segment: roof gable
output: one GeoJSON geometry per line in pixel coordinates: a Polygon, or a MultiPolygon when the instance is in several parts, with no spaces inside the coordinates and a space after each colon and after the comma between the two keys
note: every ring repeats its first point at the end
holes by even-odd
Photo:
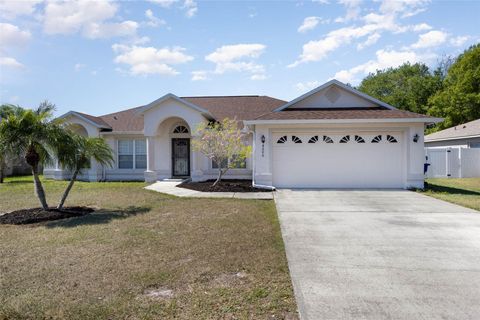
{"type": "Polygon", "coordinates": [[[203,115],[208,118],[213,119],[213,117],[210,113],[209,111],[194,104],[171,93],[168,93],[162,97],[140,108],[137,112],[137,114],[143,114],[149,110],[156,107],[160,105],[164,102],[171,99],[181,103],[190,108],[196,111],[197,111],[203,115]]]}
{"type": "Polygon", "coordinates": [[[324,84],[291,101],[277,109],[275,111],[298,109],[334,109],[357,108],[376,108],[380,107],[393,110],[396,108],[363,93],[351,87],[344,84],[337,80],[332,80],[324,84]]]}

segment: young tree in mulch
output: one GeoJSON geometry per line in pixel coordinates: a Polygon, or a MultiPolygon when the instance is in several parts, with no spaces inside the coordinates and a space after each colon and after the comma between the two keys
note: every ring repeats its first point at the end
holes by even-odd
{"type": "Polygon", "coordinates": [[[251,153],[251,146],[247,146],[245,143],[246,134],[240,129],[236,120],[226,118],[219,122],[201,123],[195,131],[192,144],[194,149],[200,152],[213,161],[218,165],[218,177],[211,187],[215,187],[221,180],[223,175],[231,168],[236,167],[236,163],[243,162],[251,153]]]}
{"type": "Polygon", "coordinates": [[[59,151],[62,146],[71,144],[72,140],[71,135],[64,128],[59,120],[53,119],[53,112],[56,106],[46,101],[34,110],[20,108],[13,113],[2,119],[0,123],[0,135],[4,144],[18,155],[24,155],[27,163],[31,168],[32,173],[34,180],[35,193],[38,198],[43,210],[49,210],[44,189],[39,176],[39,164],[52,164],[54,157],[59,157],[59,151]]]}
{"type": "Polygon", "coordinates": [[[72,133],[73,144],[63,146],[61,152],[63,156],[61,157],[59,161],[63,168],[71,170],[72,174],[70,181],[57,207],[58,210],[63,209],[64,204],[80,172],[85,169],[89,169],[91,166],[91,159],[93,159],[100,164],[106,166],[111,166],[113,163],[113,151],[103,138],[97,138],[85,137],[72,133]]]}

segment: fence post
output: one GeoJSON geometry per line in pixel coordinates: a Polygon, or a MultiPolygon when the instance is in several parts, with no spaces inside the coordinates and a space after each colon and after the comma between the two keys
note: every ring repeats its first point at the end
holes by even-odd
{"type": "Polygon", "coordinates": [[[446,153],[446,175],[447,177],[451,177],[450,168],[450,161],[451,149],[449,148],[447,148],[446,153]]]}

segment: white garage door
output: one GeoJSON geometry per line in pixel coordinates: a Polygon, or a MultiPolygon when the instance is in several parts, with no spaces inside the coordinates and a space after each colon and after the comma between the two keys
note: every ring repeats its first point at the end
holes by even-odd
{"type": "Polygon", "coordinates": [[[341,134],[325,134],[320,132],[308,133],[295,133],[279,132],[273,134],[273,183],[275,187],[308,188],[404,188],[402,140],[400,132],[379,133],[365,134],[360,133],[356,134],[349,133],[341,134]]]}

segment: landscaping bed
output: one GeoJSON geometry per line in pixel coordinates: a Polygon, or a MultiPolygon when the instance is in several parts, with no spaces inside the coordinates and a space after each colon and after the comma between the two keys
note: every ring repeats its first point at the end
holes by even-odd
{"type": "Polygon", "coordinates": [[[211,185],[217,180],[209,180],[202,182],[185,182],[178,185],[177,187],[189,189],[198,191],[203,192],[271,192],[271,190],[252,187],[252,180],[243,180],[225,179],[227,180],[222,180],[214,187],[211,185]]]}
{"type": "Polygon", "coordinates": [[[58,220],[63,219],[82,216],[92,213],[94,210],[93,208],[85,207],[80,207],[65,207],[61,210],[54,208],[49,209],[51,210],[45,210],[42,208],[34,208],[17,210],[13,211],[0,215],[0,224],[11,224],[16,225],[38,223],[38,222],[58,220]]]}

